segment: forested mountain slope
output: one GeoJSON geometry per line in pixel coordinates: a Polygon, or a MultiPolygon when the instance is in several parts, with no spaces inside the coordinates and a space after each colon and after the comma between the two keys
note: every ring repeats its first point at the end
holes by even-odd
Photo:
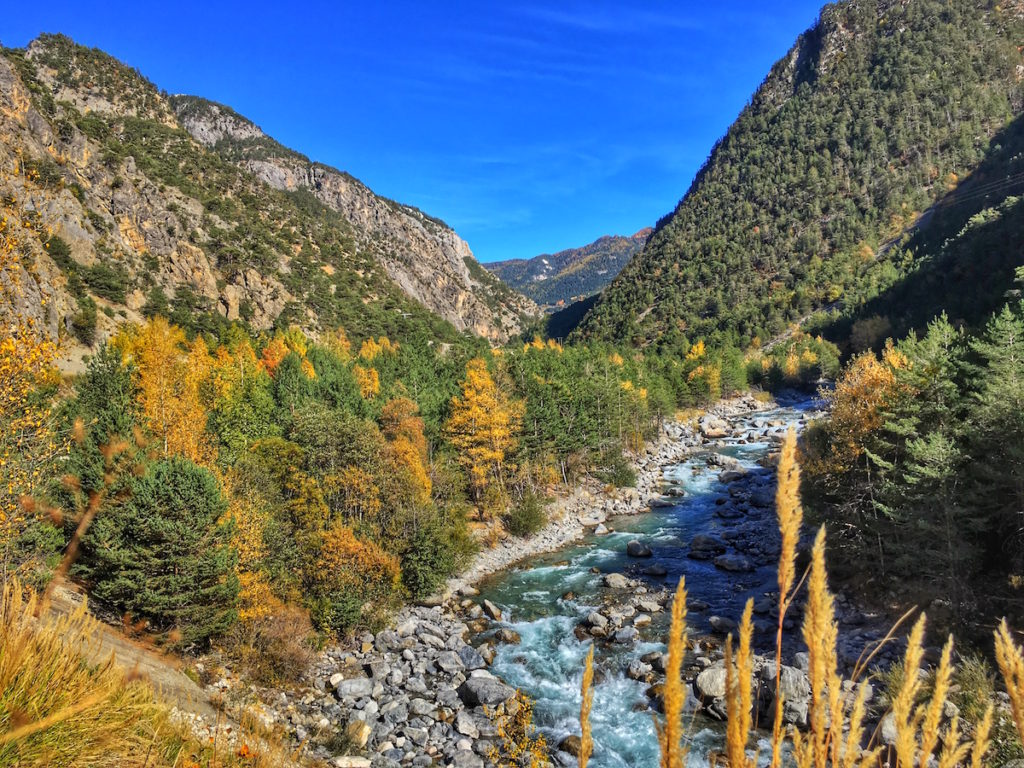
{"type": "Polygon", "coordinates": [[[276,142],[250,121],[225,106],[192,96],[172,96],[170,101],[183,126],[199,142],[273,187],[288,192],[307,191],[325,206],[341,215],[352,225],[358,248],[372,255],[406,293],[462,330],[467,330],[503,342],[537,311],[535,304],[511,290],[478,264],[465,241],[442,221],[411,207],[377,195],[351,175],[314,161],[276,142]]]}
{"type": "Polygon", "coordinates": [[[712,154],[675,211],[661,221],[646,247],[607,289],[577,331],[579,337],[671,346],[701,337],[731,337],[743,345],[769,337],[820,310],[852,308],[885,289],[914,266],[893,260],[899,251],[885,246],[908,230],[930,206],[956,188],[984,160],[992,139],[1021,111],[1024,28],[1024,3],[997,4],[976,0],[885,2],[844,2],[823,8],[819,22],[779,61],[712,154]]]}
{"type": "Polygon", "coordinates": [[[542,304],[557,305],[561,302],[568,303],[591,295],[603,289],[642,248],[652,230],[645,228],[631,236],[614,235],[604,236],[586,246],[561,251],[554,254],[544,254],[527,259],[517,259],[488,263],[485,267],[508,285],[542,304]]]}
{"type": "Polygon", "coordinates": [[[89,347],[125,321],[160,313],[193,330],[214,330],[236,320],[256,330],[297,324],[314,333],[342,325],[358,338],[383,333],[401,338],[424,337],[454,340],[464,328],[499,341],[516,329],[520,310],[530,302],[492,285],[463,242],[450,229],[415,210],[379,199],[353,179],[346,182],[373,212],[379,229],[321,202],[304,187],[279,190],[195,141],[179,120],[169,99],[144,77],[100,51],[82,48],[63,36],[42,36],[24,50],[3,49],[0,58],[0,172],[6,233],[25,255],[1,276],[6,284],[18,283],[19,306],[3,308],[31,321],[50,336],[89,347]],[[392,275],[390,258],[424,262],[459,260],[460,271],[442,292],[421,291],[414,276],[392,275]],[[384,242],[379,227],[390,227],[405,237],[384,242]],[[31,220],[13,213],[33,211],[31,220]],[[458,282],[471,271],[480,276],[458,282]]]}

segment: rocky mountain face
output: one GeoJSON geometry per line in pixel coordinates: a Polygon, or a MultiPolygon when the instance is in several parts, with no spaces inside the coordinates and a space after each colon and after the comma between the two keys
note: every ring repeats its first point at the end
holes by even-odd
{"type": "Polygon", "coordinates": [[[414,209],[380,198],[354,179],[281,148],[229,110],[192,99],[170,99],[138,73],[99,51],[84,48],[61,36],[42,36],[24,50],[0,49],[0,235],[9,254],[0,264],[0,313],[25,320],[79,355],[122,323],[158,312],[197,331],[214,331],[235,320],[256,331],[294,323],[313,333],[342,325],[353,336],[420,334],[445,341],[467,330],[499,343],[513,333],[536,306],[498,283],[476,263],[467,245],[450,228],[414,209]],[[220,150],[246,148],[245,157],[220,150]]]}
{"type": "Polygon", "coordinates": [[[676,209],[661,220],[646,245],[601,295],[576,332],[577,337],[683,349],[700,338],[745,346],[774,337],[795,323],[821,328],[838,315],[851,312],[908,275],[929,254],[897,247],[921,225],[935,222],[928,210],[970,180],[986,158],[999,151],[1003,133],[1024,107],[1024,65],[1020,45],[1024,37],[1024,2],[993,4],[983,0],[847,0],[825,6],[817,22],[773,68],[742,113],[715,147],[676,209]]]}
{"type": "Polygon", "coordinates": [[[503,341],[539,310],[530,300],[510,290],[479,267],[467,243],[443,222],[414,208],[377,195],[353,176],[313,161],[280,145],[250,121],[221,105],[192,96],[175,96],[170,100],[183,126],[199,142],[276,189],[289,192],[305,190],[352,225],[358,247],[370,253],[406,293],[462,330],[467,330],[496,341],[503,341]]]}
{"type": "Polygon", "coordinates": [[[601,291],[625,266],[636,253],[640,251],[653,230],[645,228],[631,236],[603,236],[591,244],[578,248],[564,250],[554,254],[544,254],[528,259],[516,259],[489,263],[484,266],[505,283],[543,305],[558,306],[576,301],[601,291]]]}

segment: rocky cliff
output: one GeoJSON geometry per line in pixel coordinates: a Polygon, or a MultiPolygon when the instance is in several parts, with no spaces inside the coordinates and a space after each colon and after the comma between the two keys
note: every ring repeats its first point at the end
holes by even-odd
{"type": "Polygon", "coordinates": [[[535,306],[488,276],[473,259],[468,247],[450,228],[414,209],[378,197],[355,179],[284,150],[229,157],[211,147],[269,142],[257,128],[224,109],[221,118],[205,120],[182,106],[200,102],[169,98],[138,73],[101,52],[78,46],[63,36],[46,35],[23,50],[0,49],[0,253],[0,314],[23,318],[79,355],[123,322],[158,312],[198,331],[215,331],[230,321],[243,322],[256,331],[295,322],[312,333],[341,325],[357,337],[376,333],[423,334],[446,340],[466,329],[496,342],[506,339],[535,306]]]}
{"type": "Polygon", "coordinates": [[[352,226],[359,246],[372,254],[399,286],[409,295],[457,327],[502,342],[538,311],[533,302],[512,291],[480,267],[466,242],[443,222],[414,208],[377,195],[353,176],[309,159],[279,144],[248,120],[225,106],[192,96],[175,96],[170,99],[183,125],[196,140],[280,191],[308,190],[324,205],[343,216],[352,226]]]}

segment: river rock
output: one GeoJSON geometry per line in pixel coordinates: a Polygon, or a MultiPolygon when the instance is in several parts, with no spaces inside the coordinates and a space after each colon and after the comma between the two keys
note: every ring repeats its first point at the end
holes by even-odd
{"type": "Polygon", "coordinates": [[[502,617],[502,611],[494,603],[489,600],[485,599],[482,604],[484,612],[489,618],[495,621],[501,621],[502,617]]]}
{"type": "Polygon", "coordinates": [[[697,694],[703,699],[708,700],[724,698],[726,694],[726,670],[723,662],[719,662],[699,673],[694,683],[697,694]]]}
{"type": "Polygon", "coordinates": [[[510,645],[517,645],[521,643],[521,636],[513,630],[504,627],[497,630],[494,636],[496,640],[502,643],[510,645]]]}
{"type": "Polygon", "coordinates": [[[753,570],[753,565],[744,556],[733,554],[726,554],[718,556],[714,560],[714,565],[720,569],[732,572],[749,572],[753,570]]]}
{"type": "Polygon", "coordinates": [[[726,437],[730,432],[728,423],[720,417],[711,414],[707,414],[698,421],[699,429],[704,438],[711,439],[718,439],[726,437]]]}
{"type": "Polygon", "coordinates": [[[604,576],[603,582],[605,586],[614,589],[625,589],[628,585],[628,580],[624,575],[616,573],[612,573],[604,576]]]}
{"type": "Polygon", "coordinates": [[[457,732],[472,739],[476,739],[480,737],[479,729],[474,719],[470,713],[464,710],[460,710],[457,714],[455,720],[455,728],[457,732]]]}
{"type": "Polygon", "coordinates": [[[654,564],[643,569],[642,573],[647,576],[660,578],[667,575],[667,569],[663,566],[659,564],[654,564]]]}
{"type": "Polygon", "coordinates": [[[629,626],[616,631],[613,637],[616,643],[627,644],[635,642],[639,636],[639,632],[635,627],[629,626]]]}
{"type": "Polygon", "coordinates": [[[651,624],[652,620],[649,614],[642,613],[638,613],[633,619],[633,626],[639,628],[647,626],[651,624]]]}
{"type": "Polygon", "coordinates": [[[652,551],[646,544],[638,540],[632,540],[627,545],[626,551],[628,556],[635,558],[647,558],[652,556],[652,551]]]}
{"type": "Polygon", "coordinates": [[[626,676],[632,680],[641,681],[647,681],[653,672],[652,666],[634,658],[629,664],[626,671],[626,676]]]}
{"type": "Polygon", "coordinates": [[[565,752],[575,758],[579,757],[582,747],[581,737],[574,735],[569,735],[562,739],[558,745],[558,750],[565,752]]]}
{"type": "Polygon", "coordinates": [[[605,628],[608,623],[608,619],[602,614],[596,611],[592,611],[587,617],[586,622],[592,627],[605,628]]]}
{"type": "Polygon", "coordinates": [[[462,701],[468,706],[472,707],[479,706],[496,706],[505,702],[512,698],[516,694],[516,690],[492,677],[471,677],[459,686],[457,692],[462,701]]]}
{"type": "Polygon", "coordinates": [[[727,634],[736,630],[737,626],[736,622],[727,618],[713,615],[708,619],[709,623],[714,631],[720,634],[727,634]]]}
{"type": "Polygon", "coordinates": [[[461,647],[457,652],[459,658],[465,668],[469,670],[481,669],[485,667],[487,663],[479,651],[471,646],[466,645],[461,647]]]}
{"type": "Polygon", "coordinates": [[[724,470],[718,477],[720,483],[727,484],[735,482],[743,478],[747,473],[745,469],[741,468],[737,469],[724,470]]]}
{"type": "Polygon", "coordinates": [[[727,544],[717,537],[706,534],[699,534],[691,540],[688,556],[693,559],[704,560],[709,560],[724,553],[727,549],[727,544]]]}

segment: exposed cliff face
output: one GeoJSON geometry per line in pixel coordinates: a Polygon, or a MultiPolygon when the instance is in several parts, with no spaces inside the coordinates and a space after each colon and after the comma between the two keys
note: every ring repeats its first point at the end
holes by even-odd
{"type": "Polygon", "coordinates": [[[487,264],[486,268],[510,286],[542,304],[556,306],[579,300],[602,290],[625,266],[634,255],[642,249],[653,229],[645,228],[631,236],[606,235],[586,246],[565,250],[552,254],[544,254],[528,259],[515,259],[487,264]]]}
{"type": "Polygon", "coordinates": [[[513,292],[479,267],[467,243],[445,224],[419,210],[379,196],[352,176],[309,159],[278,144],[251,122],[223,106],[196,97],[178,96],[171,99],[184,128],[198,141],[276,189],[287,191],[309,190],[324,205],[343,216],[351,225],[360,246],[373,255],[402,290],[461,330],[468,330],[496,341],[504,341],[539,311],[532,301],[513,292]]]}
{"type": "Polygon", "coordinates": [[[124,323],[156,310],[198,330],[214,330],[227,321],[242,320],[255,331],[295,322],[312,333],[342,325],[353,335],[418,333],[446,340],[464,328],[499,342],[518,329],[519,311],[532,311],[530,303],[497,283],[481,280],[470,271],[476,265],[467,246],[453,231],[415,210],[378,198],[357,181],[281,148],[279,163],[268,157],[227,158],[207,147],[264,141],[259,129],[226,113],[224,119],[187,122],[196,139],[185,129],[170,101],[139,74],[100,52],[83,48],[60,36],[43,36],[24,50],[0,49],[0,189],[5,227],[0,236],[16,244],[15,257],[0,260],[0,316],[24,318],[49,337],[64,340],[69,358],[77,355],[124,323]]]}

